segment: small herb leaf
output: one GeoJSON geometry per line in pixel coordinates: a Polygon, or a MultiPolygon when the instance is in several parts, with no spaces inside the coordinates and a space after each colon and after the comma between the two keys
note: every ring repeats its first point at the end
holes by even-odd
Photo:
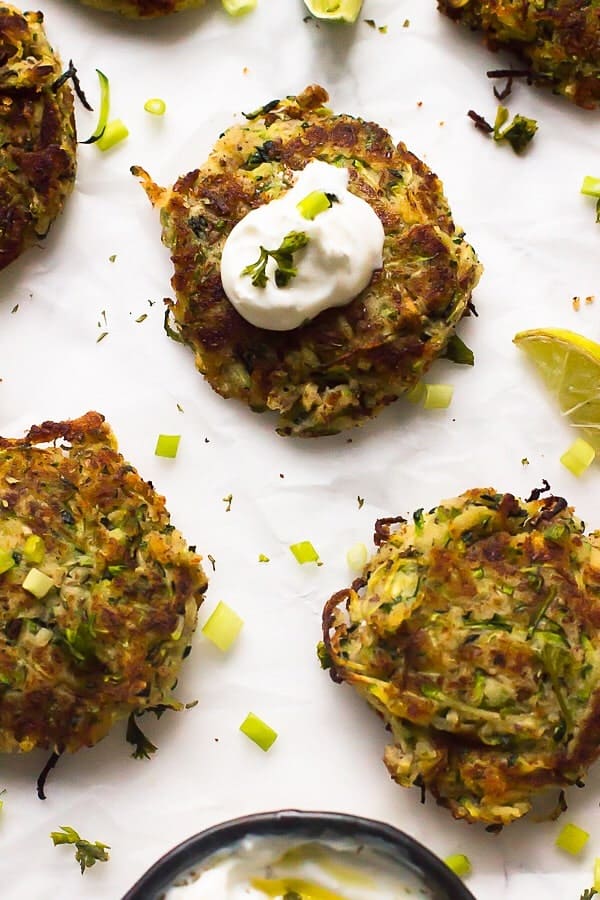
{"type": "Polygon", "coordinates": [[[61,830],[49,833],[55,846],[66,844],[74,845],[76,849],[75,858],[80,866],[82,875],[87,867],[89,868],[99,861],[108,861],[109,855],[106,851],[110,849],[109,845],[97,841],[92,843],[81,838],[77,831],[68,826],[60,826],[61,830]]]}
{"type": "Polygon", "coordinates": [[[285,236],[278,249],[270,250],[261,245],[259,258],[256,262],[248,265],[241,272],[242,276],[251,276],[254,287],[265,288],[268,280],[266,268],[270,256],[276,264],[274,275],[275,284],[279,288],[287,286],[293,277],[297,276],[297,269],[294,265],[294,254],[308,244],[310,238],[303,232],[292,231],[285,236]]]}

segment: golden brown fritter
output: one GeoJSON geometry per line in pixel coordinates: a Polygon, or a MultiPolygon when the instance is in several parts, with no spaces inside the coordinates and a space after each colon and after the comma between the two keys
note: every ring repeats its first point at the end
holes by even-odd
{"type": "Polygon", "coordinates": [[[592,109],[600,103],[600,5],[594,0],[503,0],[438,0],[439,9],[451,18],[483,31],[487,45],[493,50],[504,47],[517,53],[530,67],[535,83],[547,85],[582,107],[592,109]]]}
{"type": "Polygon", "coordinates": [[[155,18],[190,9],[199,7],[204,5],[204,0],[82,0],[83,4],[105,11],[117,13],[125,17],[135,19],[142,19],[155,18]]]}
{"type": "Polygon", "coordinates": [[[311,86],[300,95],[269,103],[223,133],[204,166],[180,178],[170,190],[158,187],[142,169],[134,166],[133,173],[141,177],[151,202],[160,209],[164,243],[171,249],[175,272],[172,283],[177,299],[172,309],[177,335],[194,350],[197,367],[218,393],[244,401],[255,411],[273,410],[279,413],[279,434],[316,437],[363,423],[414,385],[444,349],[466,309],[481,270],[474,253],[454,225],[438,178],[402,144],[395,147],[389,134],[377,125],[346,115],[335,115],[323,105],[329,97],[322,87],[311,86]],[[278,197],[294,185],[295,174],[314,158],[349,169],[349,190],[372,205],[385,227],[384,262],[364,291],[344,307],[327,310],[305,325],[285,333],[257,328],[241,317],[225,295],[220,278],[220,261],[225,240],[235,225],[250,211],[278,197]]]}
{"type": "Polygon", "coordinates": [[[417,785],[427,790],[456,817],[500,827],[530,811],[532,797],[544,788],[577,783],[600,752],[600,533],[584,535],[584,526],[561,497],[522,501],[513,496],[475,488],[425,513],[419,509],[409,524],[402,519],[381,520],[376,529],[377,551],[353,586],[334,595],[326,605],[323,618],[324,640],[319,655],[335,681],[351,683],[384,719],[394,737],[383,757],[393,779],[403,786],[417,785]]]}
{"type": "Polygon", "coordinates": [[[21,12],[11,6],[1,5],[0,10],[0,270],[16,259],[28,246],[45,237],[73,187],[76,169],[76,137],[73,113],[73,95],[67,83],[55,86],[61,74],[61,62],[49,45],[43,27],[42,12],[21,12]]]}
{"type": "Polygon", "coordinates": [[[92,745],[103,738],[117,719],[165,704],[177,708],[171,696],[183,657],[188,653],[200,603],[207,584],[199,558],[170,523],[163,499],[118,453],[114,436],[101,415],[92,411],[77,420],[33,427],[24,439],[0,439],[0,751],[29,751],[36,747],[73,751],[92,745]]]}

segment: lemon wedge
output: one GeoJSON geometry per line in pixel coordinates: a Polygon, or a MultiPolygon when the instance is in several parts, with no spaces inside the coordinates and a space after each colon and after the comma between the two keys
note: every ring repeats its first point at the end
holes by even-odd
{"type": "Polygon", "coordinates": [[[363,4],[363,0],[304,0],[306,6],[312,15],[320,19],[325,19],[350,23],[354,23],[357,19],[360,13],[363,4]]]}
{"type": "Polygon", "coordinates": [[[579,429],[596,450],[600,450],[600,344],[571,331],[555,328],[524,331],[515,335],[514,342],[535,363],[547,386],[557,399],[562,413],[572,425],[579,429]]]}

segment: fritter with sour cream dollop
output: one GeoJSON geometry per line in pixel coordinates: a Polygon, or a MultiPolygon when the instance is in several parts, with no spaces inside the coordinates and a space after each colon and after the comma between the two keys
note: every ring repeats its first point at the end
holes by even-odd
{"type": "Polygon", "coordinates": [[[76,140],[72,91],[67,83],[60,83],[61,62],[49,44],[43,28],[42,12],[21,12],[12,6],[4,5],[0,7],[0,270],[12,262],[28,247],[46,236],[52,223],[62,210],[66,199],[74,185],[76,166],[76,140]]]}
{"type": "Polygon", "coordinates": [[[0,439],[0,751],[29,751],[37,747],[70,752],[96,744],[118,719],[153,708],[181,708],[172,695],[182,659],[187,655],[206,583],[199,558],[170,523],[164,500],[117,451],[114,435],[100,414],[91,412],[76,420],[33,427],[24,439],[0,439]]]}
{"type": "Polygon", "coordinates": [[[315,437],[362,424],[417,383],[437,356],[443,354],[458,322],[465,314],[481,270],[473,250],[454,226],[439,179],[401,143],[396,148],[389,134],[377,125],[346,115],[335,115],[324,105],[329,98],[323,87],[311,86],[300,95],[269,103],[223,133],[204,165],[179,179],[172,188],[159,188],[139,166],[131,170],[140,177],[151,202],[160,210],[164,243],[171,249],[175,272],[172,281],[177,300],[171,307],[176,335],[194,350],[197,367],[220,395],[245,401],[253,411],[273,410],[279,414],[279,434],[315,437]],[[285,333],[256,327],[241,317],[227,298],[221,281],[220,263],[225,241],[236,224],[249,212],[279,197],[293,186],[297,173],[314,159],[349,169],[349,190],[372,206],[384,226],[383,267],[375,271],[368,286],[345,306],[326,310],[309,322],[285,333]]]}
{"type": "Polygon", "coordinates": [[[351,683],[380,714],[393,735],[383,757],[393,779],[403,786],[416,785],[429,792],[456,817],[500,827],[526,814],[539,790],[576,783],[600,753],[600,532],[584,535],[584,526],[562,498],[552,496],[525,501],[490,490],[473,489],[429,511],[415,511],[412,523],[399,518],[379,521],[375,536],[377,551],[353,586],[334,595],[324,608],[321,659],[335,681],[351,683]]]}
{"type": "Polygon", "coordinates": [[[600,6],[596,0],[505,0],[438,0],[439,9],[454,20],[463,22],[471,28],[483,31],[487,45],[493,50],[503,47],[513,51],[525,61],[533,81],[548,86],[582,107],[592,109],[600,103],[600,6]]]}

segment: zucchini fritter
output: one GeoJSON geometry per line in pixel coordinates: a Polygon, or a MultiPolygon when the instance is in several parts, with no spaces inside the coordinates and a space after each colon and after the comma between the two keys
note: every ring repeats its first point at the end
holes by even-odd
{"type": "Polygon", "coordinates": [[[443,350],[465,312],[481,270],[473,251],[454,225],[438,178],[402,144],[395,147],[389,134],[377,125],[346,115],[335,115],[323,105],[329,97],[323,88],[313,85],[298,96],[272,102],[223,133],[204,166],[181,177],[171,189],[159,188],[141,168],[134,167],[152,203],[160,209],[164,243],[171,249],[175,272],[172,283],[178,301],[170,305],[179,337],[194,350],[197,367],[220,395],[245,401],[255,411],[278,411],[280,435],[319,436],[362,424],[415,384],[443,350]],[[375,272],[368,287],[346,306],[324,311],[306,325],[283,333],[257,328],[241,317],[225,295],[219,274],[223,245],[232,228],[250,211],[280,196],[294,184],[295,174],[314,158],[349,169],[349,190],[371,204],[385,226],[384,266],[375,272]]]}
{"type": "Polygon", "coordinates": [[[484,32],[487,45],[493,50],[505,47],[515,52],[529,64],[536,83],[547,85],[582,107],[592,109],[600,103],[600,7],[595,0],[438,0],[438,8],[452,19],[462,21],[470,27],[484,32]]]}
{"type": "Polygon", "coordinates": [[[204,5],[204,0],[81,0],[85,5],[105,11],[117,13],[125,17],[133,19],[146,19],[160,17],[204,5]]]}
{"type": "Polygon", "coordinates": [[[48,43],[43,27],[42,12],[21,12],[11,6],[1,5],[0,10],[0,269],[4,268],[21,254],[28,246],[45,237],[52,223],[61,211],[74,183],[76,167],[76,137],[73,110],[73,96],[69,84],[55,85],[61,74],[60,60],[48,43]]]}
{"type": "Polygon", "coordinates": [[[577,782],[600,753],[600,533],[584,535],[584,526],[561,497],[522,501],[509,494],[475,488],[429,511],[415,511],[411,524],[400,518],[379,521],[374,538],[379,548],[353,586],[334,595],[325,607],[323,618],[324,642],[320,655],[335,681],[351,683],[382,716],[394,736],[383,757],[393,779],[404,786],[416,785],[428,790],[457,817],[499,827],[529,812],[533,795],[550,786],[564,786],[577,782]]]}
{"type": "Polygon", "coordinates": [[[92,745],[105,736],[115,721],[129,714],[164,705],[180,707],[171,697],[182,658],[187,655],[206,581],[197,556],[170,523],[163,499],[117,452],[115,438],[100,413],[90,412],[76,420],[33,427],[24,439],[0,439],[0,721],[0,751],[29,751],[36,747],[72,751],[92,745]]]}

